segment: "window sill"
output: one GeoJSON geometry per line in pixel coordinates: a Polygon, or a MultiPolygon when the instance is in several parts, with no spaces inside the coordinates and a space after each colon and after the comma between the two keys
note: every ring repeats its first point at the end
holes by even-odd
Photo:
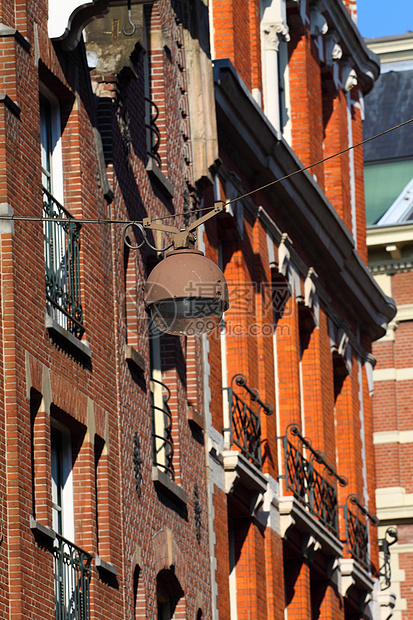
{"type": "Polygon", "coordinates": [[[144,372],[145,370],[145,361],[143,357],[133,346],[129,345],[125,345],[125,360],[132,366],[135,371],[144,372]]]}
{"type": "Polygon", "coordinates": [[[204,418],[199,412],[196,408],[191,405],[188,404],[187,409],[187,418],[189,423],[197,427],[201,430],[204,430],[204,418]]]}
{"type": "Polygon", "coordinates": [[[30,528],[35,535],[38,535],[49,540],[50,542],[54,541],[56,537],[56,533],[50,527],[43,525],[39,522],[34,519],[33,516],[30,516],[30,528]]]}
{"type": "Polygon", "coordinates": [[[77,338],[71,333],[60,325],[51,317],[45,311],[45,326],[49,333],[61,340],[65,341],[70,347],[75,349],[85,357],[90,359],[92,354],[89,346],[86,341],[81,341],[77,338]]]}
{"type": "Polygon", "coordinates": [[[163,472],[157,467],[153,466],[152,469],[152,480],[156,488],[169,496],[174,500],[184,505],[188,504],[187,503],[187,495],[180,485],[177,484],[172,480],[163,472]]]}
{"type": "Polygon", "coordinates": [[[118,569],[110,562],[105,561],[96,554],[95,557],[95,565],[98,569],[106,572],[115,577],[118,575],[118,569]]]}
{"type": "Polygon", "coordinates": [[[151,180],[158,184],[166,193],[169,198],[173,198],[174,194],[174,187],[172,183],[166,178],[157,164],[149,157],[148,162],[146,166],[146,170],[151,180]]]}

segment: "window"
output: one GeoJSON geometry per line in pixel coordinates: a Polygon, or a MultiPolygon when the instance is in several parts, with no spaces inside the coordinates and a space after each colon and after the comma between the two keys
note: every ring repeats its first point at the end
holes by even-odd
{"type": "Polygon", "coordinates": [[[157,620],[171,620],[174,616],[176,610],[176,616],[183,617],[183,605],[180,605],[180,599],[182,599],[184,593],[178,580],[172,571],[163,569],[157,574],[157,589],[156,593],[157,601],[157,620]]]}
{"type": "Polygon", "coordinates": [[[40,102],[41,156],[43,196],[43,216],[55,221],[44,221],[46,294],[48,314],[61,326],[80,338],[84,330],[80,291],[80,226],[63,206],[63,179],[60,112],[58,101],[48,92],[46,97],[41,95],[40,102]]]}
{"type": "Polygon", "coordinates": [[[161,333],[151,324],[149,337],[150,341],[151,383],[150,385],[152,404],[153,442],[153,464],[160,469],[171,478],[174,479],[173,458],[172,423],[172,415],[169,408],[168,403],[170,396],[170,391],[167,386],[163,384],[162,380],[161,359],[161,333]]]}
{"type": "Polygon", "coordinates": [[[150,42],[150,21],[149,8],[144,15],[144,23],[143,32],[145,49],[147,50],[144,56],[144,74],[145,96],[145,120],[146,132],[147,154],[150,165],[154,164],[160,168],[161,166],[161,159],[159,154],[160,138],[160,132],[156,122],[159,115],[159,109],[151,97],[151,64],[150,59],[151,51],[149,46],[150,42]]]}
{"type": "Polygon", "coordinates": [[[57,535],[53,545],[55,592],[55,610],[56,618],[68,620],[88,620],[90,616],[90,594],[91,562],[92,556],[73,543],[74,537],[74,520],[72,470],[72,445],[70,431],[53,420],[51,431],[52,510],[53,528],[57,535]]]}
{"type": "Polygon", "coordinates": [[[158,614],[157,616],[158,620],[171,620],[171,609],[170,602],[166,599],[162,598],[158,592],[158,614]]]}
{"type": "Polygon", "coordinates": [[[72,479],[72,460],[71,437],[69,431],[63,426],[55,426],[54,422],[51,431],[51,459],[52,481],[52,510],[53,528],[55,532],[70,540],[74,540],[73,486],[72,479]]]}

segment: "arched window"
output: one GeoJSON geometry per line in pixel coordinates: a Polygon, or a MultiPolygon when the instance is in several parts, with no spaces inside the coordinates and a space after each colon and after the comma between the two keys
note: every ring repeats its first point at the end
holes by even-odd
{"type": "Polygon", "coordinates": [[[162,570],[158,573],[157,580],[157,620],[171,620],[179,600],[184,594],[179,581],[171,570],[162,570]]]}

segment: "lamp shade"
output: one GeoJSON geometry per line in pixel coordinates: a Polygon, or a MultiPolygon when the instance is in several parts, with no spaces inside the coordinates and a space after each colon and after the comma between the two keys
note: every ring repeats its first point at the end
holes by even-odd
{"type": "Polygon", "coordinates": [[[223,313],[228,307],[228,288],[224,275],[217,265],[198,250],[184,248],[171,251],[166,254],[165,258],[153,269],[148,278],[144,290],[144,300],[155,326],[161,331],[172,334],[197,335],[210,331],[219,325],[223,313]]]}

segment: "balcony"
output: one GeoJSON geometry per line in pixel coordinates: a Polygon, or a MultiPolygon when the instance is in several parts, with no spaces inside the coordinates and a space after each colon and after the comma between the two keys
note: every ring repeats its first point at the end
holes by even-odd
{"type": "Polygon", "coordinates": [[[302,436],[298,425],[292,424],[287,427],[285,435],[281,438],[284,452],[284,471],[285,489],[293,494],[295,498],[329,530],[338,537],[338,510],[336,484],[330,482],[314,468],[316,463],[324,467],[326,473],[338,480],[341,486],[347,486],[347,481],[343,476],[339,476],[333,467],[327,463],[325,455],[313,448],[309,439],[302,436]],[[303,456],[303,448],[307,449],[310,454],[309,460],[303,456]],[[297,445],[293,444],[288,437],[289,432],[292,438],[297,438],[297,445]]]}
{"type": "Polygon", "coordinates": [[[172,416],[168,404],[171,394],[169,388],[161,382],[152,378],[151,383],[152,407],[153,433],[152,432],[153,444],[153,465],[172,480],[174,480],[175,476],[173,464],[173,459],[174,449],[172,437],[172,416]]]}
{"type": "Polygon", "coordinates": [[[314,549],[322,548],[327,555],[339,557],[342,552],[342,545],[338,538],[338,507],[336,483],[346,487],[347,483],[346,478],[337,474],[333,466],[328,463],[325,455],[320,451],[314,449],[309,439],[303,436],[298,425],[292,424],[287,427],[284,437],[280,438],[283,446],[284,462],[284,473],[280,477],[284,482],[284,493],[280,500],[280,509],[282,530],[283,536],[292,525],[307,537],[314,549]],[[316,466],[324,469],[322,474],[316,466]],[[326,476],[330,476],[332,480],[328,480],[326,476]]]}
{"type": "MultiPolygon", "coordinates": [[[[374,580],[370,570],[368,520],[374,525],[378,525],[378,518],[370,514],[367,510],[359,501],[357,495],[349,495],[343,507],[345,530],[345,539],[347,554],[352,557],[340,558],[341,585],[341,595],[359,605],[365,602],[370,595],[374,585],[374,580]]],[[[384,601],[381,602],[386,606],[384,601]]]]}
{"type": "Polygon", "coordinates": [[[369,541],[367,523],[368,519],[375,525],[379,524],[376,516],[370,514],[366,509],[359,501],[356,495],[351,495],[347,497],[346,503],[343,507],[344,512],[346,541],[347,550],[351,557],[359,563],[364,569],[368,570],[369,566],[369,558],[368,549],[369,541]],[[352,506],[353,510],[350,510],[350,505],[352,506]]]}
{"type": "Polygon", "coordinates": [[[160,138],[160,132],[156,124],[159,114],[159,110],[156,104],[152,100],[145,96],[146,118],[146,122],[145,122],[147,137],[147,154],[150,159],[154,160],[157,166],[161,167],[161,158],[159,154],[160,138]]]}
{"type": "Polygon", "coordinates": [[[302,436],[298,424],[287,427],[286,433],[282,438],[284,454],[284,477],[286,490],[292,493],[296,499],[328,529],[338,537],[338,514],[337,493],[335,484],[330,482],[315,469],[315,463],[319,464],[325,468],[326,473],[338,480],[342,486],[347,486],[347,481],[344,477],[337,474],[332,466],[327,463],[325,455],[321,452],[314,449],[308,439],[302,436]],[[288,438],[288,433],[298,439],[298,445],[294,445],[288,438]],[[309,460],[303,456],[302,448],[306,448],[310,454],[309,460]]]}
{"type": "Polygon", "coordinates": [[[159,152],[161,137],[160,131],[157,125],[157,120],[159,116],[159,110],[154,101],[145,96],[145,121],[146,133],[147,155],[147,160],[146,169],[152,181],[161,188],[168,198],[174,197],[174,187],[172,183],[164,174],[161,170],[162,162],[159,152]]]}
{"type": "Polygon", "coordinates": [[[267,481],[262,472],[261,427],[261,414],[270,415],[275,411],[272,406],[262,401],[257,390],[248,386],[246,378],[243,374],[237,374],[231,379],[230,387],[222,389],[228,394],[229,416],[229,427],[223,428],[224,442],[229,448],[223,452],[226,492],[232,495],[240,482],[244,490],[244,502],[250,502],[250,510],[260,494],[265,492],[267,487],[267,481]]]}
{"type": "Polygon", "coordinates": [[[270,416],[274,410],[272,406],[261,401],[258,390],[249,387],[245,376],[239,373],[233,377],[229,388],[223,388],[228,392],[228,396],[230,415],[230,424],[229,428],[222,429],[224,433],[229,433],[231,450],[234,446],[236,450],[238,450],[253,464],[260,470],[262,469],[261,434],[261,411],[270,416]],[[241,391],[236,389],[241,387],[241,391]]]}
{"type": "Polygon", "coordinates": [[[60,327],[79,338],[84,332],[82,307],[81,302],[80,265],[80,232],[81,226],[70,214],[47,190],[43,187],[43,211],[44,219],[46,295],[48,309],[48,313],[60,327]]]}
{"type": "Polygon", "coordinates": [[[55,598],[55,616],[56,620],[90,620],[90,594],[91,562],[92,556],[58,534],[57,533],[53,548],[54,564],[55,598]]]}

